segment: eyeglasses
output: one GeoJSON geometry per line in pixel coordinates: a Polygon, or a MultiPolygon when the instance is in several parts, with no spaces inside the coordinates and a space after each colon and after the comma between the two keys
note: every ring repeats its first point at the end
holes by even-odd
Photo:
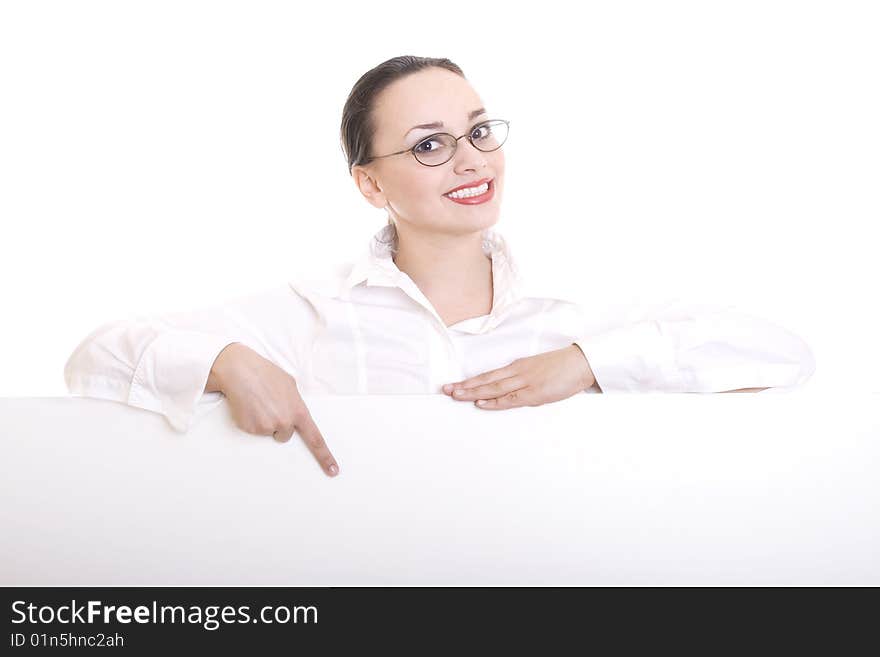
{"type": "Polygon", "coordinates": [[[499,149],[507,139],[509,132],[509,121],[503,120],[490,120],[474,126],[469,133],[456,137],[448,133],[439,133],[433,134],[421,140],[411,148],[380,156],[368,158],[364,163],[377,159],[410,152],[420,164],[432,167],[441,165],[451,160],[455,153],[460,139],[464,136],[477,149],[483,152],[489,152],[499,149]]]}

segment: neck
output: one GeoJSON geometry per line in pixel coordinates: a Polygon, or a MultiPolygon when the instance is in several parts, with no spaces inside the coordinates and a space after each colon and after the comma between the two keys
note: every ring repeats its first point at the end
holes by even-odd
{"type": "Polygon", "coordinates": [[[398,250],[393,259],[398,268],[409,276],[430,301],[437,307],[455,305],[475,306],[479,307],[488,304],[486,312],[492,307],[492,261],[482,250],[482,230],[460,235],[455,235],[420,232],[397,222],[398,250]]]}

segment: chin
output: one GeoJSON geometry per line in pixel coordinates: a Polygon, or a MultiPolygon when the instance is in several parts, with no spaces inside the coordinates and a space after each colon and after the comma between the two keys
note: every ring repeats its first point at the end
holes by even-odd
{"type": "Polygon", "coordinates": [[[476,219],[472,224],[472,228],[476,230],[483,230],[495,226],[499,220],[499,213],[495,212],[493,213],[488,213],[486,217],[482,217],[477,221],[476,219]]]}

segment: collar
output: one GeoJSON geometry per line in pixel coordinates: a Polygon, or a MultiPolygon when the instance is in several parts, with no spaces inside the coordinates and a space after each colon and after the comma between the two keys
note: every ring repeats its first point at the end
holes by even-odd
{"type": "MultiPolygon", "coordinates": [[[[433,307],[409,276],[399,269],[392,259],[396,238],[396,229],[392,224],[387,224],[374,234],[360,256],[344,265],[331,276],[316,276],[298,277],[290,283],[302,292],[315,292],[331,298],[348,299],[353,288],[365,282],[367,286],[398,287],[434,313],[433,307]]],[[[491,227],[482,232],[482,252],[492,260],[493,286],[493,307],[491,315],[494,319],[500,319],[500,314],[525,296],[570,301],[578,296],[560,294],[560,290],[567,288],[558,281],[537,283],[538,278],[524,276],[518,261],[514,259],[509,240],[496,229],[491,227]]],[[[576,285],[577,281],[569,281],[576,285]]]]}
{"type": "MultiPolygon", "coordinates": [[[[365,252],[354,264],[342,285],[340,293],[347,296],[352,288],[366,281],[366,285],[399,287],[427,307],[433,308],[410,277],[400,270],[392,259],[396,238],[396,229],[392,224],[387,224],[373,235],[365,252]]],[[[493,304],[491,316],[495,318],[522,298],[535,296],[549,298],[562,298],[557,294],[546,294],[549,290],[537,287],[523,276],[518,262],[514,259],[509,242],[498,230],[491,227],[482,231],[482,249],[484,254],[492,260],[493,290],[493,304]]]]}
{"type": "MultiPolygon", "coordinates": [[[[373,235],[366,251],[354,264],[344,282],[341,291],[345,292],[365,281],[367,285],[392,286],[399,286],[402,280],[409,277],[401,271],[393,261],[393,255],[396,238],[396,230],[393,225],[388,224],[373,235]]],[[[504,237],[496,230],[489,228],[482,232],[482,252],[493,261],[493,285],[505,294],[509,292],[522,294],[524,281],[512,256],[510,247],[504,237]]]]}

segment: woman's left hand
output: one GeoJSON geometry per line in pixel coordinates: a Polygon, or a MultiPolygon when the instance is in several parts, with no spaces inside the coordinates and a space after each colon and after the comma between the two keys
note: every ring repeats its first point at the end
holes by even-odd
{"type": "Polygon", "coordinates": [[[573,344],[567,347],[515,360],[507,366],[478,375],[459,382],[444,385],[442,390],[456,400],[474,400],[478,408],[498,410],[524,406],[535,406],[564,399],[589,388],[597,382],[585,356],[577,345],[573,344]]]}

